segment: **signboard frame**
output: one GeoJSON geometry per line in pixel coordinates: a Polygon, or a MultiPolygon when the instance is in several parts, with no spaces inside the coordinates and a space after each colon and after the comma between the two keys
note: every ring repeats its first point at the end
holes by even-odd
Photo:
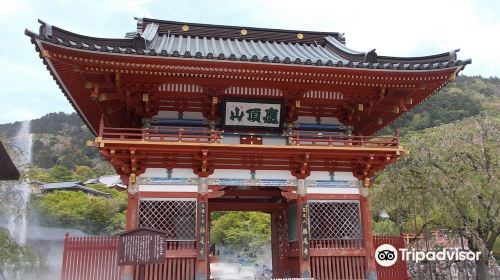
{"type": "Polygon", "coordinates": [[[119,238],[118,247],[118,256],[117,260],[118,266],[133,265],[160,264],[164,263],[166,260],[166,254],[167,248],[166,244],[167,240],[166,232],[164,231],[146,227],[139,227],[134,229],[128,230],[118,234],[119,238]],[[158,242],[163,245],[163,251],[158,253],[156,258],[154,252],[156,241],[154,238],[151,240],[139,240],[132,245],[137,246],[133,248],[130,252],[135,254],[127,257],[126,253],[127,251],[127,244],[130,245],[130,243],[126,243],[124,239],[128,236],[139,236],[137,237],[146,236],[163,236],[163,240],[159,239],[158,242]],[[146,256],[138,256],[141,252],[150,258],[147,260],[140,260],[139,258],[146,256]],[[133,234],[141,232],[141,231],[147,234],[138,235],[140,234],[135,235],[133,234]],[[147,247],[146,244],[138,244],[142,241],[145,242],[149,242],[147,247]],[[139,251],[139,249],[143,249],[148,251],[139,251]]]}
{"type": "Polygon", "coordinates": [[[285,111],[284,113],[285,108],[283,100],[269,99],[253,99],[231,98],[224,98],[222,103],[221,113],[222,111],[221,122],[222,126],[225,131],[254,131],[277,132],[282,131],[284,127],[284,121],[285,111]],[[227,109],[227,103],[229,102],[263,104],[274,104],[279,106],[279,115],[278,120],[279,122],[278,127],[260,126],[254,126],[238,125],[226,124],[226,114],[228,114],[227,109]]]}

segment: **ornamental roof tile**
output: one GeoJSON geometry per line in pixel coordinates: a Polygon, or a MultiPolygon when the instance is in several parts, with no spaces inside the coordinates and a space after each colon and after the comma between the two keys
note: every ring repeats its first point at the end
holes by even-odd
{"type": "Polygon", "coordinates": [[[137,23],[137,33],[130,32],[123,38],[96,38],[73,33],[41,21],[39,34],[26,30],[28,36],[68,47],[103,52],[120,53],[132,55],[165,56],[217,60],[246,61],[256,63],[270,63],[293,64],[359,68],[413,70],[423,70],[447,68],[470,63],[470,60],[457,60],[456,50],[435,55],[419,57],[402,57],[380,56],[374,50],[363,52],[352,50],[346,46],[343,34],[336,32],[319,32],[284,30],[228,26],[188,23],[138,18],[137,23]]]}

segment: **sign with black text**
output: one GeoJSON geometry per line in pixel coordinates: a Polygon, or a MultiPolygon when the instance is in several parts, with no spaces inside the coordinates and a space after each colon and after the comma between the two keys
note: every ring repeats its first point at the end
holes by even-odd
{"type": "Polygon", "coordinates": [[[139,228],[127,231],[120,234],[118,249],[118,265],[138,265],[151,264],[164,263],[166,255],[166,233],[162,231],[148,228],[139,228]]]}
{"type": "Polygon", "coordinates": [[[272,130],[276,130],[281,128],[283,124],[283,103],[280,101],[267,100],[263,101],[245,100],[225,100],[223,104],[224,111],[223,124],[225,128],[236,129],[243,129],[248,128],[272,130]]]}

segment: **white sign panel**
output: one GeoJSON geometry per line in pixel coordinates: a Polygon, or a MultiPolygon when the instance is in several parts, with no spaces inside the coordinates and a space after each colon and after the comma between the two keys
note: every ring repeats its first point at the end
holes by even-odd
{"type": "Polygon", "coordinates": [[[250,127],[278,128],[281,126],[282,112],[282,105],[278,103],[264,103],[242,102],[227,101],[225,104],[225,125],[237,127],[239,126],[250,127]]]}

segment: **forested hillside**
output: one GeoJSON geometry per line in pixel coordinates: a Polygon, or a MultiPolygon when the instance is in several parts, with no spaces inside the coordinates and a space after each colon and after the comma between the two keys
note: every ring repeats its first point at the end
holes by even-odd
{"type": "MultiPolygon", "coordinates": [[[[86,142],[95,138],[76,113],[69,114],[61,113],[50,113],[39,119],[32,120],[31,127],[31,131],[33,134],[32,162],[33,166],[44,169],[48,169],[60,164],[70,170],[74,170],[78,166],[89,166],[99,175],[113,172],[109,164],[101,158],[97,149],[86,146],[86,142]]],[[[10,124],[4,124],[0,125],[0,139],[7,140],[15,135],[21,123],[17,122],[10,124]]]]}
{"type": "Polygon", "coordinates": [[[461,120],[468,117],[476,116],[482,111],[487,111],[496,115],[500,114],[500,78],[486,78],[476,77],[460,76],[454,81],[449,83],[446,87],[423,103],[394,122],[380,133],[384,134],[391,133],[399,126],[402,136],[408,132],[420,130],[461,120]]]}

